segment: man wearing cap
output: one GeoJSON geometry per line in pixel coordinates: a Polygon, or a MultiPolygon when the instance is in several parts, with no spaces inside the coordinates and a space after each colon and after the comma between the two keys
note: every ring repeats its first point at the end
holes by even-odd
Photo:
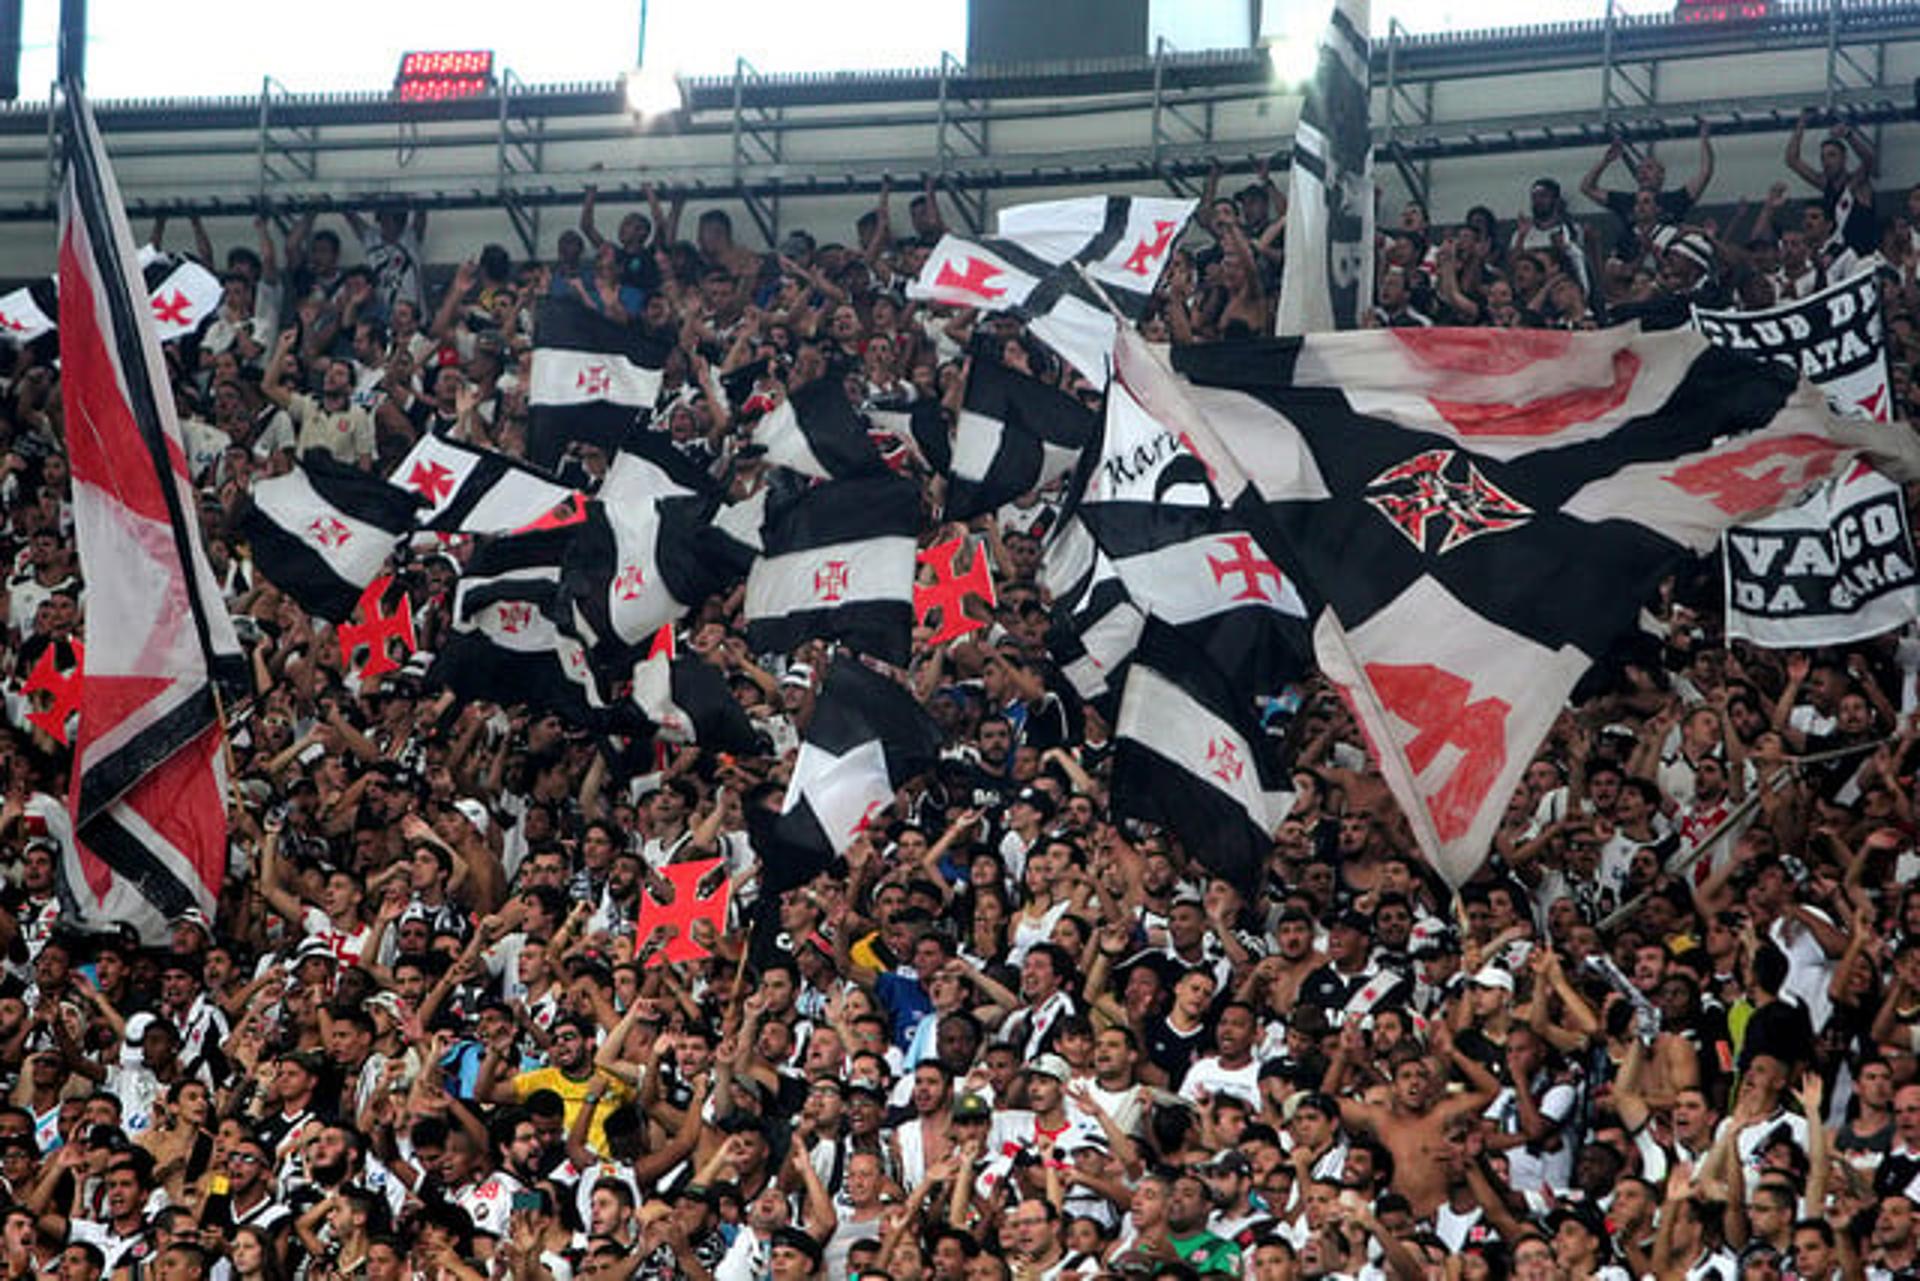
{"type": "MultiPolygon", "coordinates": [[[[169,1085],[187,1075],[179,1059],[180,1034],[174,1024],[165,1019],[148,1019],[140,1040],[140,1057],[134,1062],[121,1061],[111,1069],[103,1068],[88,1056],[75,1056],[70,1063],[81,1074],[99,1082],[122,1103],[123,1125],[129,1134],[138,1135],[152,1127],[154,1103],[163,1097],[169,1085]]],[[[202,1066],[197,1078],[211,1086],[211,1074],[202,1066]]]]}
{"type": "Polygon", "coordinates": [[[1227,1148],[1200,1169],[1211,1191],[1214,1209],[1207,1226],[1213,1234],[1238,1246],[1244,1253],[1251,1249],[1253,1241],[1274,1223],[1263,1202],[1256,1202],[1253,1191],[1253,1172],[1248,1158],[1236,1148],[1227,1148]]]}
{"type": "Polygon", "coordinates": [[[1382,1005],[1403,1004],[1411,994],[1412,986],[1409,977],[1377,965],[1370,956],[1371,917],[1351,907],[1337,912],[1328,923],[1327,963],[1311,973],[1302,984],[1299,1000],[1339,1014],[1363,1016],[1382,1005]]]}
{"type": "Polygon", "coordinates": [[[1424,933],[1415,933],[1411,952],[1416,978],[1411,1008],[1424,1017],[1434,1018],[1455,999],[1466,985],[1465,976],[1461,973],[1462,949],[1458,930],[1450,924],[1442,924],[1424,933]]]}
{"type": "Polygon", "coordinates": [[[819,1274],[825,1263],[825,1254],[819,1241],[811,1233],[799,1228],[785,1227],[774,1231],[769,1256],[768,1281],[803,1281],[819,1274]]]}
{"type": "Polygon", "coordinates": [[[164,959],[161,980],[159,1014],[171,1021],[180,1034],[179,1058],[191,1071],[210,1055],[221,1052],[230,1035],[227,1017],[217,1004],[205,994],[201,966],[197,957],[174,954],[164,959]]]}
{"type": "Polygon", "coordinates": [[[1005,831],[999,843],[999,853],[1009,872],[1017,880],[1023,876],[1027,859],[1045,836],[1045,826],[1055,813],[1052,797],[1040,788],[1029,785],[1021,788],[1007,805],[1005,816],[1005,831]]]}
{"type": "Polygon", "coordinates": [[[1084,1144],[1098,1129],[1068,1112],[1065,1105],[1065,1090],[1073,1075],[1070,1065],[1059,1055],[1048,1053],[1034,1059],[1022,1068],[1026,1107],[996,1109],[987,1152],[1010,1159],[1024,1152],[1037,1154],[1043,1144],[1050,1144],[1062,1157],[1084,1144]]]}

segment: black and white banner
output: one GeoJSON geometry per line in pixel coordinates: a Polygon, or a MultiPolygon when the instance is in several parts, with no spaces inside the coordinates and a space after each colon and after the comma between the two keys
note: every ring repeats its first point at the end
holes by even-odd
{"type": "MultiPolygon", "coordinates": [[[[1910,536],[1900,489],[1863,466],[1825,484],[1795,507],[1758,524],[1730,529],[1723,540],[1729,635],[1776,648],[1845,643],[1895,630],[1915,616],[1915,578],[1910,536]]],[[[1715,345],[1785,365],[1821,389],[1836,414],[1883,423],[1892,422],[1892,407],[1877,272],[1871,267],[1808,297],[1757,313],[1694,309],[1694,325],[1715,345]]]]}
{"type": "Polygon", "coordinates": [[[1885,423],[1893,420],[1879,288],[1875,268],[1870,267],[1815,294],[1764,311],[1746,312],[1694,309],[1694,326],[1715,345],[1782,363],[1822,389],[1837,414],[1885,423]]]}
{"type": "Polygon", "coordinates": [[[1358,327],[1373,298],[1374,187],[1370,114],[1370,8],[1368,0],[1336,0],[1320,48],[1316,74],[1307,87],[1293,142],[1287,222],[1284,235],[1287,266],[1276,311],[1276,332],[1284,336],[1358,327]]]}
{"type": "Polygon", "coordinates": [[[1768,647],[1793,647],[1850,643],[1895,630],[1916,617],[1916,576],[1911,537],[1901,487],[1860,463],[1844,478],[1821,487],[1802,504],[1755,524],[1730,530],[1724,541],[1728,635],[1768,647]]]}

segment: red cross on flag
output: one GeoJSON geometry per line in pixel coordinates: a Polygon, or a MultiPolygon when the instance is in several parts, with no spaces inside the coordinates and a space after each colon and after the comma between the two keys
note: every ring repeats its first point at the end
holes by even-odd
{"type": "Polygon", "coordinates": [[[199,263],[182,262],[151,290],[149,304],[155,328],[164,343],[194,331],[219,308],[224,289],[218,277],[199,263]]]}
{"type": "Polygon", "coordinates": [[[1012,206],[999,212],[996,236],[974,240],[947,235],[936,246],[908,296],[950,305],[998,311],[1017,308],[1030,317],[1031,331],[1095,383],[1106,381],[1115,329],[1110,303],[1131,320],[1143,317],[1172,250],[1195,207],[1195,201],[1149,197],[1093,196],[1012,206]]]}
{"type": "Polygon", "coordinates": [[[23,287],[0,297],[0,338],[18,344],[28,343],[54,329],[54,321],[44,313],[28,288],[23,287]]]}

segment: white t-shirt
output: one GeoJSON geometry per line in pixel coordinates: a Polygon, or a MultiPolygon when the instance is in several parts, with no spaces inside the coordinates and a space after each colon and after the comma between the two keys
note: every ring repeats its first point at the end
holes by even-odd
{"type": "Polygon", "coordinates": [[[1227,1093],[1244,1100],[1257,1112],[1262,1106],[1258,1084],[1260,1064],[1257,1058],[1250,1057],[1248,1063],[1239,1068],[1225,1068],[1217,1054],[1193,1060],[1187,1069],[1179,1090],[1180,1096],[1199,1102],[1204,1095],[1214,1097],[1227,1093]]]}

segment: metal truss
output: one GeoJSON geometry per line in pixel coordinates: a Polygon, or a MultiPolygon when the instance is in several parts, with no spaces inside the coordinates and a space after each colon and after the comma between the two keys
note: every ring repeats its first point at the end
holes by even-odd
{"type": "Polygon", "coordinates": [[[504,208],[527,255],[538,253],[541,203],[530,198],[535,193],[526,180],[541,175],[547,117],[525,110],[528,89],[509,68],[499,78],[496,148],[496,203],[504,208]]]}
{"type": "Polygon", "coordinates": [[[1154,52],[1151,115],[1151,164],[1156,173],[1176,195],[1191,197],[1196,194],[1193,183],[1181,173],[1162,167],[1163,157],[1173,149],[1196,142],[1212,145],[1215,135],[1215,99],[1202,92],[1188,96],[1168,85],[1167,60],[1175,50],[1163,36],[1156,39],[1154,52]]]}
{"type": "Polygon", "coordinates": [[[935,149],[938,166],[937,182],[955,205],[968,232],[978,235],[987,229],[987,194],[985,188],[970,188],[953,181],[962,164],[983,160],[990,155],[990,102],[984,98],[975,98],[957,86],[965,74],[965,66],[949,53],[943,52],[940,67],[935,149]]]}
{"type": "MultiPolygon", "coordinates": [[[[647,172],[662,196],[740,200],[769,244],[779,240],[783,201],[875,192],[894,177],[930,178],[946,193],[970,231],[983,228],[990,191],[1160,183],[1190,193],[1218,154],[1227,173],[1250,172],[1253,152],[1286,154],[1288,140],[1252,125],[1245,107],[1275,95],[1264,50],[1180,52],[1160,41],[1151,57],[1011,67],[968,67],[947,55],[937,68],[906,72],[764,75],[740,59],[731,75],[686,80],[687,109],[673,127],[706,158],[647,172]],[[1129,112],[1141,122],[1139,144],[1018,150],[1033,125],[1129,112]],[[806,133],[897,130],[903,155],[855,160],[794,159],[824,150],[788,145],[806,133]]],[[[1704,120],[1719,134],[1785,132],[1808,104],[1867,129],[1914,117],[1913,87],[1887,84],[1889,45],[1920,44],[1920,0],[1780,0],[1766,19],[1702,25],[1620,14],[1611,3],[1601,20],[1440,35],[1412,35],[1396,22],[1374,48],[1374,82],[1386,89],[1377,156],[1423,202],[1436,165],[1456,158],[1598,146],[1617,136],[1635,147],[1695,134],[1704,120]],[[1778,51],[1824,56],[1825,73],[1795,93],[1662,102],[1662,63],[1778,51]],[[1434,106],[1438,87],[1575,68],[1600,72],[1600,99],[1547,113],[1502,113],[1497,88],[1462,118],[1442,118],[1434,106]]],[[[257,98],[96,103],[96,112],[116,159],[182,161],[146,168],[188,176],[126,185],[135,212],[215,215],[320,211],[400,198],[426,209],[505,208],[529,253],[539,242],[541,208],[575,203],[585,175],[566,151],[631,144],[636,130],[619,83],[530,86],[504,71],[494,92],[470,100],[404,104],[385,94],[293,95],[267,77],[257,98]],[[356,153],[388,153],[395,164],[374,178],[346,177],[356,153]],[[474,160],[414,166],[421,153],[465,151],[474,160]]],[[[0,188],[0,221],[47,221],[55,211],[37,178],[51,151],[46,103],[0,108],[0,167],[35,175],[0,188]]],[[[641,185],[600,183],[603,201],[638,200],[641,185]]]]}
{"type": "Polygon", "coordinates": [[[736,58],[731,119],[732,178],[736,195],[743,201],[769,247],[777,246],[780,236],[780,210],[781,190],[777,177],[771,182],[754,183],[755,171],[770,171],[776,175],[781,169],[785,134],[781,127],[786,111],[785,107],[764,105],[748,97],[749,82],[757,88],[767,80],[743,57],[736,58]]]}

